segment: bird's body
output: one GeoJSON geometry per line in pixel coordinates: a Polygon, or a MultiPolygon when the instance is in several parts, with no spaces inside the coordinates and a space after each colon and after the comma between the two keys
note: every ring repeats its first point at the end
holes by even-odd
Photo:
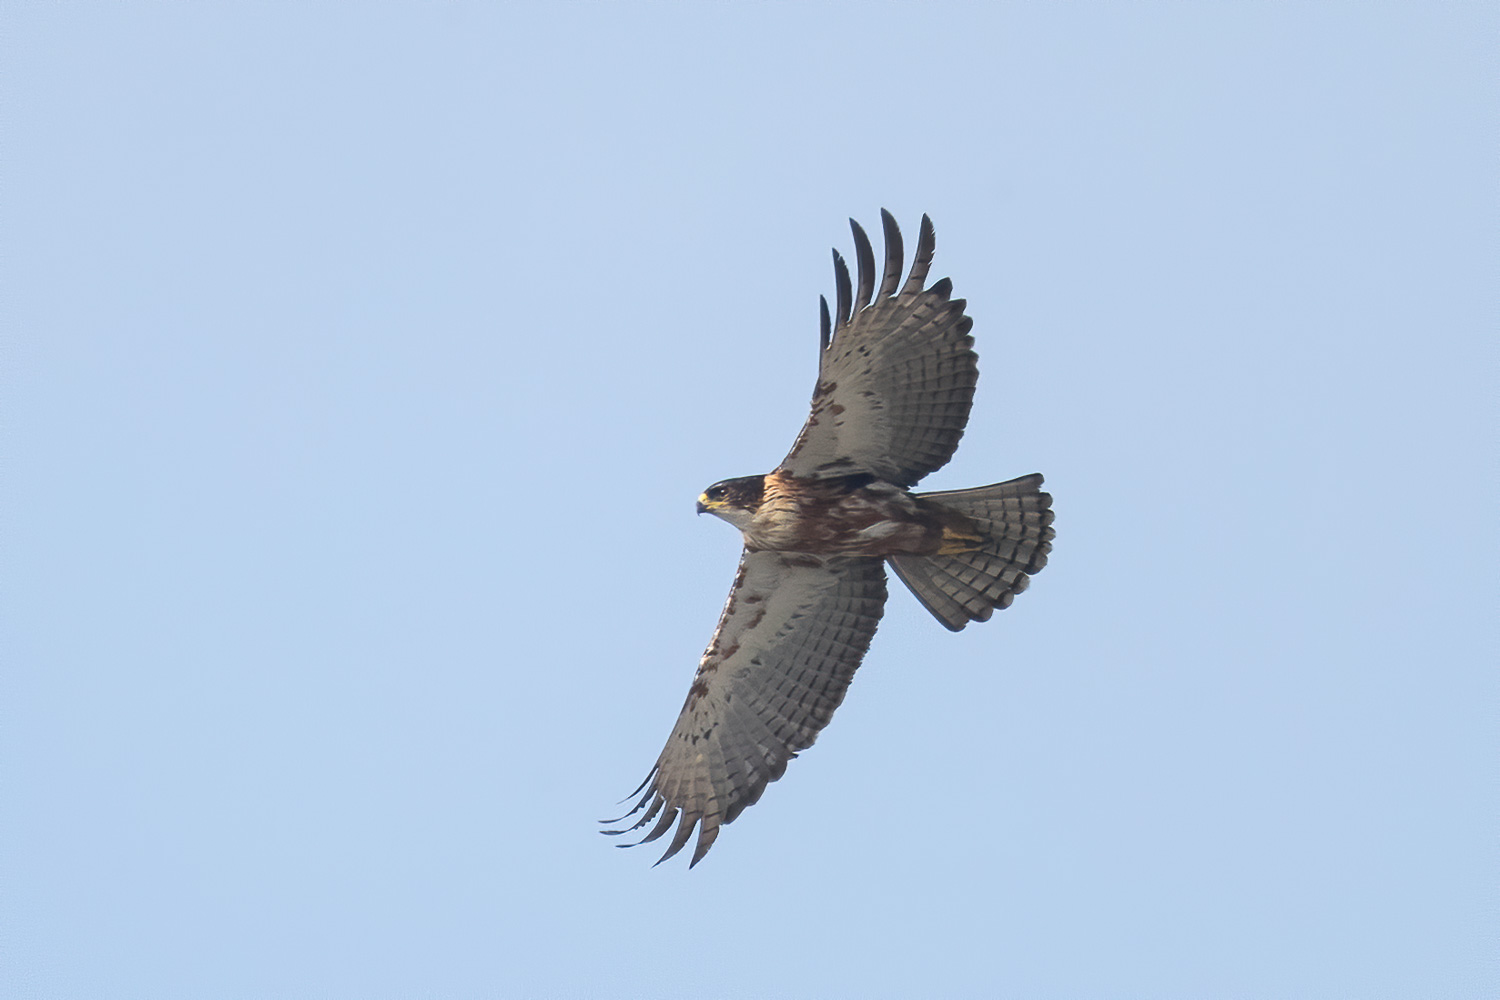
{"type": "Polygon", "coordinates": [[[859,278],[857,295],[841,257],[834,255],[838,290],[835,324],[824,301],[819,376],[809,418],[788,455],[772,473],[717,482],[698,498],[698,511],[715,514],[741,530],[746,548],[731,593],[667,745],[640,790],[646,792],[627,816],[645,810],[630,831],[657,821],[641,842],[654,841],[679,822],[664,859],[677,853],[699,829],[692,865],[703,858],[722,827],[755,801],[800,750],[810,746],[842,700],[884,613],[887,563],[932,614],[953,631],[1008,605],[1045,563],[1053,535],[1051,501],[1038,474],[971,490],[916,494],[909,487],[951,458],[968,418],[978,371],[963,300],[951,300],[948,280],[924,287],[934,248],[932,224],[925,216],[910,276],[898,292],[903,260],[901,235],[890,213],[882,212],[887,247],[884,274],[876,294],[873,251],[862,229],[853,223],[859,278]]]}
{"type": "MultiPolygon", "coordinates": [[[[969,527],[961,516],[923,501],[904,490],[866,474],[819,479],[800,479],[781,472],[761,477],[761,501],[745,518],[726,504],[713,502],[706,493],[699,501],[703,511],[718,514],[742,529],[746,549],[833,555],[887,556],[903,554],[933,555],[954,544],[959,533],[969,527]]],[[[971,529],[966,537],[978,541],[978,535],[971,529]]]]}

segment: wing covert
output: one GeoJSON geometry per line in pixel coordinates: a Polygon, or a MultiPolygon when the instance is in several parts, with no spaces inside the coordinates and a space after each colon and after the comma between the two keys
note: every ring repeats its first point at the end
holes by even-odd
{"type": "Polygon", "coordinates": [[[677,822],[677,829],[661,862],[680,851],[699,828],[691,868],[706,854],[722,827],[759,798],[768,783],[782,776],[788,761],[814,742],[842,700],[878,625],[886,597],[884,565],[880,558],[828,557],[747,549],[713,638],[703,656],[682,711],[655,766],[635,794],[645,793],[618,823],[642,812],[635,824],[610,834],[627,833],[657,822],[638,844],[658,840],[677,822]]]}
{"type": "Polygon", "coordinates": [[[950,460],[967,423],[978,374],[965,300],[950,300],[951,284],[946,278],[924,289],[936,242],[931,222],[924,214],[910,275],[899,290],[903,242],[891,213],[881,210],[887,255],[879,290],[872,301],[866,298],[874,284],[874,256],[863,230],[851,220],[855,240],[859,292],[850,315],[850,277],[842,258],[835,252],[837,308],[830,325],[825,305],[818,376],[810,416],[779,469],[800,478],[821,478],[866,471],[901,487],[909,487],[950,460]]]}

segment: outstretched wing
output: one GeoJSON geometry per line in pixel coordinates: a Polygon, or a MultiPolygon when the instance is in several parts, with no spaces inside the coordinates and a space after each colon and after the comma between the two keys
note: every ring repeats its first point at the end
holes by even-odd
{"type": "Polygon", "coordinates": [[[637,791],[645,794],[618,823],[646,810],[634,825],[605,833],[622,834],[658,821],[638,844],[657,840],[681,817],[662,862],[679,852],[699,825],[697,842],[690,867],[702,859],[724,825],[759,798],[767,784],[783,775],[788,761],[814,742],[841,702],[879,623],[886,597],[884,568],[880,558],[828,557],[747,549],[716,631],[702,659],[681,714],[654,768],[637,791]]]}
{"type": "Polygon", "coordinates": [[[866,472],[907,488],[950,460],[967,422],[977,379],[977,362],[964,300],[950,300],[951,284],[946,278],[924,289],[935,246],[934,229],[924,214],[912,270],[898,292],[903,264],[902,238],[892,215],[882,209],[886,248],[884,272],[877,294],[874,285],[874,255],[863,229],[851,219],[858,270],[857,294],[853,294],[847,265],[834,251],[838,309],[832,318],[822,299],[820,365],[811,414],[779,470],[797,477],[820,478],[866,472]]]}

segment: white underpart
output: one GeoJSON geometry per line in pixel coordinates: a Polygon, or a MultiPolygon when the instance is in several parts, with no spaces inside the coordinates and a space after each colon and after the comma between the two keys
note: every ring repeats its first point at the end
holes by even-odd
{"type": "Polygon", "coordinates": [[[731,507],[726,505],[707,511],[743,531],[749,527],[754,516],[753,512],[737,507],[731,507]]]}
{"type": "Polygon", "coordinates": [[[862,541],[871,541],[889,537],[903,528],[901,522],[891,521],[882,521],[871,525],[859,531],[855,537],[862,541]]]}

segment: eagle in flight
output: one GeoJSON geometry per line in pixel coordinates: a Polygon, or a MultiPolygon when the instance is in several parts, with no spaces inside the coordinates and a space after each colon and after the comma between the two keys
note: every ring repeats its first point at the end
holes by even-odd
{"type": "Polygon", "coordinates": [[[616,825],[644,812],[634,825],[605,832],[622,835],[656,822],[638,843],[654,842],[678,824],[661,862],[679,853],[698,829],[691,867],[701,861],[721,831],[785,772],[788,761],[813,743],[842,701],[877,628],[886,600],[886,563],[942,624],[954,632],[1007,606],[1045,564],[1053,539],[1051,500],[1038,473],[983,488],[918,494],[909,489],[951,459],[968,419],[978,375],[965,300],[952,298],[949,279],[925,286],[936,243],[931,221],[923,215],[912,267],[903,284],[903,239],[893,216],[882,209],[886,260],[877,290],[873,248],[863,229],[851,219],[857,266],[857,289],[839,252],[833,252],[837,297],[833,315],[822,298],[819,370],[809,418],[786,457],[772,473],[716,482],[699,496],[696,510],[724,519],[743,533],[744,550],[730,594],[664,750],[635,794],[645,793],[616,825]]]}

